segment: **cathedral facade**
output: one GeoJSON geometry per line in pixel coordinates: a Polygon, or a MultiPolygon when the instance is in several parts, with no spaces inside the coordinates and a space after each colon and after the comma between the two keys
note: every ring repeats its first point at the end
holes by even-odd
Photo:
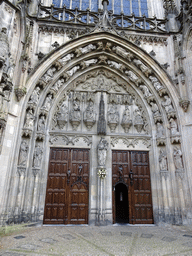
{"type": "Polygon", "coordinates": [[[25,222],[38,222],[46,224],[74,224],[107,225],[115,223],[144,224],[192,224],[192,111],[191,107],[192,91],[192,0],[118,0],[44,0],[40,1],[36,0],[2,0],[0,4],[0,159],[0,225],[25,222]]]}

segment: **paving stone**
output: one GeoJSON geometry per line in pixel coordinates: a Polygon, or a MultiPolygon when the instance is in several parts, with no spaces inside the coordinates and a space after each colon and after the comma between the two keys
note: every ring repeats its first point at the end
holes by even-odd
{"type": "Polygon", "coordinates": [[[84,237],[92,237],[94,235],[92,233],[84,232],[85,233],[80,233],[80,235],[82,235],[84,237]]]}
{"type": "Polygon", "coordinates": [[[25,236],[21,236],[23,235],[14,237],[16,239],[21,239],[25,238],[25,236]]]}
{"type": "Polygon", "coordinates": [[[122,237],[123,236],[126,236],[131,237],[132,236],[132,232],[121,232],[122,237]]]}
{"type": "Polygon", "coordinates": [[[192,248],[192,242],[188,242],[181,245],[186,246],[192,248]]]}
{"type": "Polygon", "coordinates": [[[149,239],[153,237],[153,234],[143,234],[145,233],[141,234],[141,237],[144,238],[148,238],[149,239]]]}
{"type": "Polygon", "coordinates": [[[26,254],[17,253],[13,252],[5,252],[1,254],[0,255],[1,256],[26,256],[26,254]]]}
{"type": "Polygon", "coordinates": [[[161,239],[162,241],[171,242],[177,240],[176,238],[170,237],[164,237],[161,239]]]}
{"type": "Polygon", "coordinates": [[[77,238],[69,234],[64,234],[66,235],[62,235],[63,238],[67,240],[72,240],[77,238]]]}
{"type": "Polygon", "coordinates": [[[18,248],[26,250],[33,250],[31,251],[36,250],[40,248],[40,246],[32,244],[24,244],[17,247],[18,248]]]}
{"type": "Polygon", "coordinates": [[[112,236],[112,233],[110,232],[108,232],[104,231],[106,232],[102,232],[100,233],[104,236],[112,236]]]}
{"type": "Polygon", "coordinates": [[[57,242],[57,241],[51,238],[44,238],[39,240],[42,242],[52,244],[56,242],[57,242]]]}

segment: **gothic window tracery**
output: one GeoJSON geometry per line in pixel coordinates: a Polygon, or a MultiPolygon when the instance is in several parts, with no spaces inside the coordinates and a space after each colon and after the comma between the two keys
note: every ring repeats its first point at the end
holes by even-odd
{"type": "MultiPolygon", "coordinates": [[[[147,0],[121,0],[117,1],[113,0],[109,0],[108,10],[112,10],[114,14],[119,14],[124,13],[124,15],[131,15],[133,12],[137,17],[141,16],[146,15],[144,16],[148,17],[148,7],[147,0]]],[[[75,9],[76,7],[81,10],[85,10],[89,8],[91,11],[96,12],[100,9],[102,8],[101,0],[99,1],[91,0],[82,0],[84,1],[78,0],[53,0],[52,3],[53,3],[55,7],[61,7],[65,5],[67,9],[75,9]]]]}

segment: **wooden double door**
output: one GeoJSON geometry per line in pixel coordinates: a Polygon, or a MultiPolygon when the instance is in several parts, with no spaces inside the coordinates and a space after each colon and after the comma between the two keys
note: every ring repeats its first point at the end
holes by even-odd
{"type": "Polygon", "coordinates": [[[138,151],[118,151],[113,150],[112,153],[112,174],[113,196],[113,219],[114,223],[146,224],[153,224],[153,219],[152,199],[151,190],[150,173],[149,164],[149,156],[148,152],[138,151]]]}
{"type": "Polygon", "coordinates": [[[89,179],[89,150],[85,149],[73,149],[55,148],[51,148],[50,153],[47,187],[46,194],[44,216],[44,224],[87,224],[88,222],[89,179]]]}

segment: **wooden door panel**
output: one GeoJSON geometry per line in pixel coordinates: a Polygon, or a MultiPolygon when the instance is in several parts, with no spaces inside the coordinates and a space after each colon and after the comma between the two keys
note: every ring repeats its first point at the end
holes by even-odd
{"type": "Polygon", "coordinates": [[[48,176],[46,197],[45,204],[44,223],[49,224],[66,224],[84,224],[88,223],[88,198],[89,176],[89,150],[85,149],[72,149],[52,148],[50,152],[50,159],[48,176]],[[70,170],[70,177],[68,174],[68,170],[70,170]]]}
{"type": "MultiPolygon", "coordinates": [[[[117,151],[113,150],[112,153],[112,184],[114,189],[116,184],[121,183],[127,184],[128,190],[129,217],[129,223],[137,224],[148,223],[153,223],[152,201],[151,190],[150,176],[149,163],[149,159],[148,152],[136,151],[117,151]],[[133,174],[133,180],[130,179],[130,174],[131,170],[133,174]],[[122,166],[122,172],[118,171],[122,166]]],[[[115,191],[113,188],[113,211],[114,223],[116,218],[115,213],[116,212],[115,205],[115,191]]]]}

